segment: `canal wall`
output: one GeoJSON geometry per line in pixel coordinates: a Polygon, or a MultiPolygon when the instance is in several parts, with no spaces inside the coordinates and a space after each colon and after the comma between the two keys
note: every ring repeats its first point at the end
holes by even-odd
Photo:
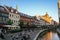
{"type": "Polygon", "coordinates": [[[37,40],[38,36],[42,33],[48,29],[44,29],[46,30],[40,30],[37,34],[33,40],[37,40]]]}

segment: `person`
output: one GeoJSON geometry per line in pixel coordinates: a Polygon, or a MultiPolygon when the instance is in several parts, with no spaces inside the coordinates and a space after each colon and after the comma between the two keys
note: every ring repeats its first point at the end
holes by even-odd
{"type": "Polygon", "coordinates": [[[26,36],[22,36],[24,37],[20,40],[27,40],[26,36]]]}
{"type": "Polygon", "coordinates": [[[30,35],[28,35],[28,39],[30,39],[30,35]]]}
{"type": "Polygon", "coordinates": [[[5,39],[4,35],[1,33],[0,36],[0,38],[5,39]]]}

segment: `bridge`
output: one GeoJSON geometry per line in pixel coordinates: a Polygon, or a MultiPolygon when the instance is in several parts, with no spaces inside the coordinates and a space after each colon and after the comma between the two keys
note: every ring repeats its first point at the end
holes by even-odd
{"type": "Polygon", "coordinates": [[[47,30],[52,29],[57,27],[50,25],[48,26],[44,26],[47,28],[42,28],[41,26],[42,29],[39,28],[35,29],[33,30],[35,31],[31,31],[34,29],[30,30],[32,29],[29,30],[28,28],[27,32],[25,31],[15,33],[11,34],[12,33],[8,34],[3,34],[6,40],[14,40],[12,38],[16,39],[14,38],[18,36],[18,38],[20,40],[22,38],[23,34],[25,33],[29,33],[31,38],[28,40],[36,40],[40,34],[41,33],[47,30]],[[19,36],[21,33],[22,36],[19,36]]]}
{"type": "Polygon", "coordinates": [[[43,29],[45,30],[41,30],[33,35],[32,38],[32,40],[36,40],[38,38],[39,34],[47,30],[48,29],[43,29]]]}

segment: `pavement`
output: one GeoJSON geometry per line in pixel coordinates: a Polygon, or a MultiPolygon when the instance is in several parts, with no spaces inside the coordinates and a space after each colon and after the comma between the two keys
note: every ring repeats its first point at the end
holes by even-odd
{"type": "Polygon", "coordinates": [[[11,33],[5,34],[1,33],[3,34],[5,38],[3,39],[0,38],[0,40],[21,40],[23,37],[24,35],[27,39],[28,40],[34,40],[39,32],[43,31],[39,29],[30,30],[32,29],[29,30],[24,31],[26,30],[21,31],[23,32],[11,33]],[[28,39],[28,37],[29,37],[29,38],[28,39]]]}

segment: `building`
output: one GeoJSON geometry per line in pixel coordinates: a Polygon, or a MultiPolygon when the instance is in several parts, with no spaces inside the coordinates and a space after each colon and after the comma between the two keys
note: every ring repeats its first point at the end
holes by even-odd
{"type": "Polygon", "coordinates": [[[40,22],[41,21],[37,20],[36,16],[31,16],[20,12],[19,15],[20,13],[20,21],[21,19],[24,23],[25,26],[28,22],[30,26],[33,25],[39,25],[40,27],[40,22]]]}
{"type": "Polygon", "coordinates": [[[13,7],[4,6],[0,6],[0,27],[8,27],[10,29],[14,29],[19,28],[18,23],[19,19],[20,21],[20,16],[18,12],[17,7],[15,8],[17,9],[11,8],[13,7]],[[13,21],[13,24],[12,25],[8,25],[7,21],[9,20],[9,19],[13,21]]]}
{"type": "Polygon", "coordinates": [[[49,16],[47,12],[46,13],[45,15],[41,16],[32,16],[19,12],[18,11],[18,6],[16,4],[16,9],[12,8],[13,7],[4,6],[0,6],[0,27],[4,26],[2,27],[8,27],[10,29],[14,29],[19,28],[18,24],[19,20],[22,20],[24,23],[25,26],[28,22],[30,24],[28,25],[33,25],[34,24],[40,26],[47,25],[51,25],[52,24],[52,20],[50,16],[49,16]],[[9,20],[9,19],[13,21],[13,24],[12,25],[8,25],[7,21],[9,20]]]}
{"type": "Polygon", "coordinates": [[[45,25],[45,20],[40,17],[42,16],[38,15],[37,14],[36,18],[38,21],[37,20],[37,25],[41,26],[45,25]]]}
{"type": "Polygon", "coordinates": [[[60,25],[60,0],[58,2],[58,11],[59,23],[60,25]]]}
{"type": "Polygon", "coordinates": [[[38,26],[39,27],[40,26],[40,22],[37,18],[37,16],[34,16],[33,23],[34,24],[38,26]]]}
{"type": "Polygon", "coordinates": [[[47,12],[46,13],[46,14],[41,17],[49,24],[51,24],[51,22],[52,18],[49,16],[47,12]]]}
{"type": "Polygon", "coordinates": [[[0,6],[0,27],[8,27],[8,29],[16,29],[18,26],[19,28],[18,24],[19,20],[22,20],[24,23],[25,26],[28,22],[30,24],[28,25],[33,25],[36,21],[35,22],[34,16],[32,16],[19,12],[18,11],[18,6],[16,6],[16,9],[12,8],[13,7],[4,6],[0,6]],[[8,25],[7,21],[9,20],[9,19],[13,21],[13,24],[12,25],[8,25]]]}
{"type": "Polygon", "coordinates": [[[55,22],[52,18],[52,22],[51,25],[54,25],[54,21],[55,22]]]}
{"type": "Polygon", "coordinates": [[[0,24],[7,24],[8,16],[9,15],[8,12],[4,11],[5,10],[4,7],[0,6],[0,24]]]}
{"type": "Polygon", "coordinates": [[[46,14],[42,16],[38,15],[39,16],[36,16],[39,21],[39,25],[41,26],[46,25],[51,25],[52,20],[50,16],[49,16],[47,12],[46,13],[46,14]]]}
{"type": "Polygon", "coordinates": [[[42,19],[40,15],[40,24],[41,26],[45,25],[45,20],[43,18],[42,19]]]}
{"type": "Polygon", "coordinates": [[[25,26],[27,24],[28,22],[30,26],[33,22],[33,16],[32,16],[19,12],[20,17],[20,21],[21,19],[24,23],[25,26]]]}

